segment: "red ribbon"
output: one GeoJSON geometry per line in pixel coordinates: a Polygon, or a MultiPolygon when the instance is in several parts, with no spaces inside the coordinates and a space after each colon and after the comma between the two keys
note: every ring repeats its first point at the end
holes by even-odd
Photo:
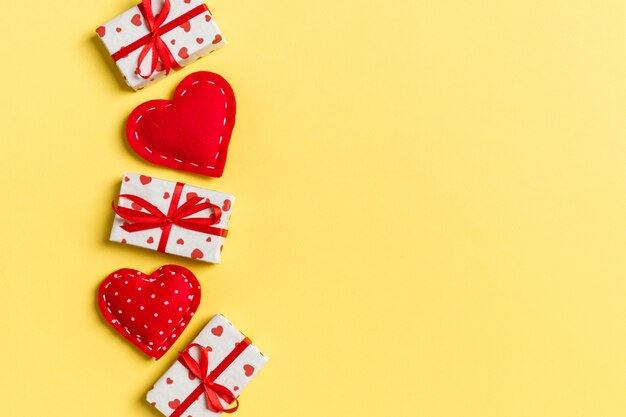
{"type": "Polygon", "coordinates": [[[190,344],[180,355],[178,361],[182,364],[195,376],[201,380],[200,385],[190,393],[187,397],[173,412],[169,417],[180,417],[184,411],[204,393],[206,398],[207,406],[212,412],[220,412],[233,413],[238,409],[239,405],[237,397],[227,388],[214,382],[252,342],[246,337],[243,341],[239,342],[224,360],[216,366],[213,370],[209,372],[209,349],[198,344],[190,344]],[[200,360],[196,361],[190,354],[191,348],[198,348],[200,353],[200,360]],[[224,401],[229,405],[236,404],[230,408],[224,407],[220,400],[224,401]]]}
{"type": "Polygon", "coordinates": [[[116,206],[114,201],[112,205],[114,212],[122,218],[131,222],[130,224],[126,223],[121,226],[126,232],[134,232],[158,228],[163,229],[157,250],[164,253],[173,225],[190,230],[217,236],[227,237],[227,230],[213,226],[221,220],[222,212],[219,206],[210,203],[209,199],[196,196],[189,198],[185,203],[178,207],[184,184],[179,182],[174,189],[167,215],[162,212],[155,206],[139,196],[128,194],[117,195],[116,199],[125,198],[138,205],[139,209],[116,206]],[[188,217],[194,214],[209,208],[214,212],[207,217],[188,217]]]}
{"type": "Polygon", "coordinates": [[[156,70],[160,59],[167,75],[173,69],[177,70],[181,68],[164,41],[160,36],[166,33],[204,12],[208,12],[208,8],[204,3],[179,16],[167,23],[164,23],[167,18],[171,8],[170,0],[164,0],[163,6],[160,12],[155,16],[152,5],[152,0],[142,0],[138,7],[143,16],[150,33],[122,48],[118,51],[112,54],[113,59],[117,61],[127,56],[131,53],[143,46],[139,56],[135,73],[145,79],[150,78],[156,70]],[[151,69],[149,74],[145,75],[141,74],[141,64],[151,51],[151,69]]]}

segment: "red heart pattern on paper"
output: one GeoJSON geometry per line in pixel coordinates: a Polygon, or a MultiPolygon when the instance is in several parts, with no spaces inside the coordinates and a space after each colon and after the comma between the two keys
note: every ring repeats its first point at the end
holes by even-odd
{"type": "Polygon", "coordinates": [[[136,26],[141,26],[142,24],[142,22],[140,14],[136,14],[132,17],[131,22],[132,24],[136,26]]]}
{"type": "Polygon", "coordinates": [[[168,402],[168,406],[173,409],[175,409],[179,407],[181,403],[182,402],[178,399],[176,399],[168,402]]]}
{"type": "Polygon", "coordinates": [[[152,180],[152,178],[148,176],[142,175],[139,176],[141,184],[145,185],[149,184],[152,180]]]}
{"type": "Polygon", "coordinates": [[[219,337],[223,334],[223,327],[220,325],[211,329],[211,333],[216,336],[219,337]]]}
{"type": "Polygon", "coordinates": [[[158,359],[170,348],[184,330],[197,309],[201,296],[200,285],[192,272],[183,267],[175,265],[165,265],[148,275],[136,270],[127,268],[118,270],[109,275],[101,284],[98,291],[98,306],[103,317],[115,330],[149,356],[158,359]]]}
{"type": "Polygon", "coordinates": [[[191,259],[202,259],[204,256],[204,254],[200,249],[196,248],[191,252],[190,258],[191,256],[191,259]]]}
{"type": "Polygon", "coordinates": [[[205,14],[205,21],[208,22],[212,19],[211,15],[207,14],[206,16],[205,14]]]}
{"type": "Polygon", "coordinates": [[[188,49],[187,47],[183,47],[179,50],[178,55],[181,59],[185,59],[189,58],[188,49]]]}
{"type": "Polygon", "coordinates": [[[222,209],[223,211],[227,211],[230,210],[232,202],[228,199],[227,199],[223,201],[222,209]]]}
{"type": "Polygon", "coordinates": [[[221,177],[226,162],[228,147],[235,121],[236,107],[235,99],[232,89],[226,80],[216,74],[208,72],[196,72],[186,77],[177,87],[172,100],[154,100],[143,103],[133,110],[128,119],[126,127],[127,140],[132,149],[141,157],[154,164],[213,177],[221,177]]]}
{"type": "Polygon", "coordinates": [[[191,25],[190,21],[186,21],[180,25],[180,29],[181,27],[185,32],[189,32],[191,29],[191,25]]]}
{"type": "Polygon", "coordinates": [[[96,32],[101,38],[105,36],[106,32],[106,28],[103,26],[101,26],[96,29],[96,32]]]}
{"type": "Polygon", "coordinates": [[[204,39],[200,37],[198,37],[197,39],[196,37],[196,41],[198,44],[202,44],[204,41],[204,39]]]}
{"type": "Polygon", "coordinates": [[[168,377],[166,380],[166,384],[171,385],[174,381],[170,378],[168,377]]]}
{"type": "Polygon", "coordinates": [[[220,34],[216,34],[218,35],[215,35],[214,40],[213,38],[212,44],[216,44],[220,42],[221,40],[222,42],[222,36],[220,34]]]}
{"type": "Polygon", "coordinates": [[[253,375],[255,368],[251,365],[247,364],[243,366],[244,371],[246,376],[249,377],[253,375]]]}

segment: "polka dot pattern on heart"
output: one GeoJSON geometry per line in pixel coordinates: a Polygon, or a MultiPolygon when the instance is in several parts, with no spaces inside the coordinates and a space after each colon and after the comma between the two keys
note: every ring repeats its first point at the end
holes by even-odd
{"type": "Polygon", "coordinates": [[[104,317],[117,331],[147,354],[157,358],[167,351],[192,317],[200,302],[200,286],[194,275],[188,269],[174,265],[165,265],[150,275],[131,269],[121,269],[108,276],[99,288],[99,307],[104,317]]]}

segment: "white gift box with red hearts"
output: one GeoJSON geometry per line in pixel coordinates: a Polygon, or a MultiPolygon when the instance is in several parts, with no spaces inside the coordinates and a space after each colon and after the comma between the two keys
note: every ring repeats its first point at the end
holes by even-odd
{"type": "MultiPolygon", "coordinates": [[[[194,213],[190,217],[215,219],[215,212],[219,211],[220,215],[211,228],[223,233],[227,231],[230,218],[235,199],[233,195],[180,183],[173,182],[138,174],[128,173],[123,176],[119,195],[130,195],[139,197],[157,208],[161,213],[166,214],[183,205],[191,199],[202,200],[214,205],[214,209],[208,208],[194,213]]],[[[179,226],[174,222],[171,226],[168,236],[164,236],[163,229],[159,227],[150,228],[146,230],[128,231],[123,229],[132,223],[116,214],[114,220],[109,240],[155,250],[159,249],[163,252],[211,263],[219,263],[221,259],[221,254],[226,237],[218,234],[205,233],[179,226]]],[[[122,207],[139,212],[147,213],[146,209],[126,198],[118,198],[117,203],[118,208],[122,207]]]]}
{"type": "MultiPolygon", "coordinates": [[[[252,343],[223,316],[219,313],[210,321],[192,342],[207,348],[209,360],[209,375],[218,368],[224,369],[213,381],[229,390],[236,398],[257,374],[269,359],[259,348],[252,343]],[[245,340],[245,348],[233,359],[232,353],[245,340]],[[223,367],[222,361],[228,361],[227,367],[223,367]]],[[[201,385],[201,381],[186,367],[182,361],[178,360],[169,368],[147,393],[146,400],[166,416],[176,415],[196,417],[216,416],[222,413],[210,409],[204,395],[188,398],[201,385]]],[[[220,401],[223,407],[229,407],[225,401],[220,401]]]]}
{"type": "MultiPolygon", "coordinates": [[[[159,35],[177,64],[183,67],[225,45],[226,42],[206,5],[200,0],[169,0],[171,8],[159,31],[159,35]]],[[[97,28],[97,34],[116,63],[126,82],[132,89],[139,90],[156,81],[165,77],[166,73],[163,62],[160,58],[155,72],[145,79],[136,72],[140,56],[145,44],[141,39],[147,40],[151,32],[146,21],[145,8],[141,4],[130,9],[97,28]],[[134,48],[127,50],[127,55],[122,49],[134,44],[134,48]]],[[[141,74],[145,76],[150,73],[153,50],[147,53],[140,66],[141,74]]],[[[155,17],[161,11],[165,0],[151,0],[155,17]]]]}

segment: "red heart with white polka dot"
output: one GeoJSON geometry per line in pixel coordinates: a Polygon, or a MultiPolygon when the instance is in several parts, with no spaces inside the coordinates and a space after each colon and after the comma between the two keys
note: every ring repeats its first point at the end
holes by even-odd
{"type": "Polygon", "coordinates": [[[112,273],[101,283],[98,293],[98,306],[105,320],[118,332],[142,351],[156,360],[165,354],[186,327],[196,311],[200,301],[201,293],[199,282],[190,270],[176,265],[165,265],[149,275],[132,269],[121,269],[112,273]]]}

